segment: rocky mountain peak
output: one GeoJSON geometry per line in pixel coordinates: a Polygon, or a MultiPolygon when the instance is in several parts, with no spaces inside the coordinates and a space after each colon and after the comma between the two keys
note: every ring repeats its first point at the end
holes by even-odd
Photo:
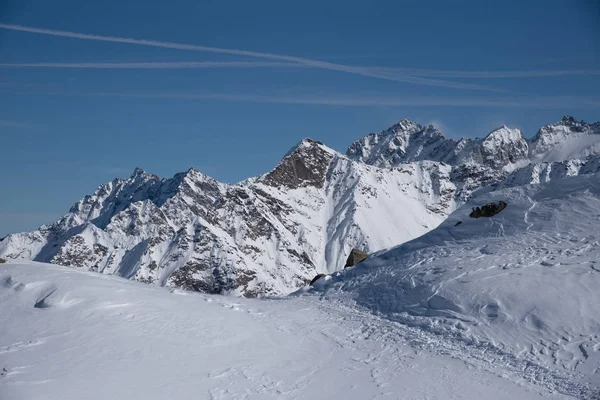
{"type": "Polygon", "coordinates": [[[285,186],[291,188],[310,186],[321,188],[323,185],[328,167],[335,154],[336,153],[321,142],[315,141],[309,138],[305,138],[288,152],[282,161],[270,172],[261,178],[262,181],[271,186],[285,186]]]}
{"type": "Polygon", "coordinates": [[[482,144],[486,145],[490,145],[499,146],[506,145],[517,142],[522,142],[526,144],[526,140],[523,134],[519,129],[515,128],[510,128],[504,125],[499,128],[493,130],[482,140],[482,144]]]}
{"type": "Polygon", "coordinates": [[[400,132],[408,132],[419,131],[423,130],[423,126],[411,120],[407,119],[402,119],[386,131],[383,131],[389,134],[392,134],[400,132]]]}
{"type": "Polygon", "coordinates": [[[558,122],[543,126],[530,141],[530,158],[535,161],[555,162],[562,161],[573,158],[580,158],[592,155],[600,154],[600,123],[589,124],[584,121],[577,121],[573,116],[565,116],[558,122]]]}
{"type": "Polygon", "coordinates": [[[145,175],[146,175],[146,173],[143,169],[139,167],[135,167],[135,168],[131,175],[130,176],[131,179],[134,179],[140,176],[145,175]]]}
{"type": "Polygon", "coordinates": [[[363,162],[378,167],[394,167],[404,163],[425,160],[441,161],[443,155],[447,155],[449,150],[455,145],[453,140],[445,138],[443,134],[433,125],[424,126],[407,119],[402,119],[396,124],[378,134],[372,133],[354,142],[347,150],[347,156],[354,160],[363,162]]]}
{"type": "Polygon", "coordinates": [[[566,115],[560,120],[562,121],[558,122],[564,125],[575,125],[577,122],[575,118],[572,116],[566,115]]]}
{"type": "Polygon", "coordinates": [[[436,226],[458,205],[463,204],[476,189],[501,184],[523,184],[600,171],[600,158],[571,159],[567,162],[535,164],[534,153],[564,159],[573,155],[592,154],[596,146],[600,150],[600,123],[590,125],[567,116],[557,123],[543,127],[532,141],[526,141],[519,129],[502,126],[481,139],[462,139],[458,141],[447,138],[433,125],[423,125],[404,119],[380,133],[372,133],[354,142],[344,157],[318,141],[306,138],[291,149],[271,172],[235,185],[221,183],[193,168],[165,180],[136,167],[130,178],[113,180],[77,202],[68,213],[50,227],[43,227],[33,232],[10,235],[0,242],[0,258],[25,258],[122,276],[144,282],[218,293],[234,293],[249,296],[286,293],[306,284],[319,272],[331,272],[342,267],[349,251],[354,247],[374,251],[410,240],[436,226]]]}
{"type": "Polygon", "coordinates": [[[130,180],[142,181],[153,180],[154,180],[158,181],[162,179],[159,176],[152,174],[147,173],[146,171],[139,167],[136,167],[130,176],[130,180]]]}
{"type": "Polygon", "coordinates": [[[529,150],[528,144],[521,131],[515,128],[510,128],[504,125],[494,130],[487,135],[475,149],[474,153],[480,153],[481,157],[480,164],[493,168],[503,168],[509,165],[516,164],[527,159],[529,150]]]}

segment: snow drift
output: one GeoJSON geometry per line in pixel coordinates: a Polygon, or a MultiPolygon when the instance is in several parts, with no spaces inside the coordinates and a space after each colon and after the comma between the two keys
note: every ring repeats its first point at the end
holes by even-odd
{"type": "Polygon", "coordinates": [[[349,305],[321,301],[315,296],[262,300],[208,295],[154,287],[116,277],[81,271],[59,266],[28,262],[0,266],[0,398],[14,400],[64,400],[189,399],[394,399],[398,398],[459,399],[554,399],[585,398],[587,391],[573,390],[568,380],[557,386],[555,376],[542,381],[525,380],[521,373],[477,362],[466,353],[444,354],[438,350],[447,347],[425,333],[411,333],[349,305]],[[436,345],[430,350],[414,346],[413,337],[436,345]]]}
{"type": "Polygon", "coordinates": [[[558,179],[549,183],[475,193],[472,199],[453,213],[437,228],[417,239],[374,255],[353,268],[338,274],[328,281],[322,280],[313,290],[329,298],[349,297],[359,305],[388,319],[446,336],[452,336],[467,343],[488,345],[494,349],[540,365],[571,370],[588,381],[600,384],[600,246],[600,174],[558,179]],[[469,218],[472,207],[505,200],[509,204],[497,215],[487,218],[469,218]]]}

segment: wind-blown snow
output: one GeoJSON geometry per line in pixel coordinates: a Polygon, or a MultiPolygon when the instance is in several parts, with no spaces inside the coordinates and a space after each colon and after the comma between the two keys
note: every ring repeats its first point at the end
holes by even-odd
{"type": "Polygon", "coordinates": [[[264,300],[223,297],[162,289],[113,277],[45,264],[0,264],[0,399],[88,400],[165,399],[386,399],[409,398],[445,399],[568,399],[543,383],[535,384],[497,365],[493,368],[470,359],[466,361],[423,348],[416,343],[444,343],[425,333],[411,337],[399,327],[355,308],[309,296],[264,300]]]}
{"type": "Polygon", "coordinates": [[[315,289],[329,298],[350,297],[358,304],[388,319],[446,336],[451,336],[465,343],[489,346],[491,352],[498,352],[504,360],[524,361],[552,369],[571,371],[578,381],[600,385],[600,173],[554,180],[548,183],[479,193],[434,230],[419,238],[394,248],[380,252],[350,270],[338,274],[315,289]],[[470,208],[502,200],[509,204],[504,210],[491,218],[469,218],[470,208]]]}

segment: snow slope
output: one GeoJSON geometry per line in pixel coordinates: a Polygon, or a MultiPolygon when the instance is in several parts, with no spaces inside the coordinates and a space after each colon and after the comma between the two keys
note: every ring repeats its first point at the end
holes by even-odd
{"type": "MultiPolygon", "coordinates": [[[[568,385],[552,386],[546,381],[536,383],[498,365],[492,367],[462,354],[462,360],[434,349],[444,349],[443,342],[424,332],[411,336],[407,329],[342,303],[322,301],[317,296],[298,296],[282,299],[261,300],[214,296],[154,287],[114,277],[52,265],[28,262],[19,264],[0,264],[0,399],[20,400],[187,399],[467,399],[573,399],[556,391],[568,391],[568,385]]],[[[585,398],[585,392],[575,392],[574,397],[585,398]]]]}
{"type": "Polygon", "coordinates": [[[600,155],[600,123],[589,124],[583,121],[576,121],[572,116],[565,116],[560,122],[542,127],[530,142],[530,157],[533,162],[557,162],[572,159],[580,159],[585,158],[591,155],[600,155]]]}
{"type": "Polygon", "coordinates": [[[451,337],[469,346],[483,346],[499,363],[515,365],[524,363],[558,371],[571,371],[575,380],[600,386],[600,173],[553,180],[547,183],[496,190],[481,190],[437,228],[421,237],[391,249],[380,252],[353,268],[345,271],[311,289],[330,299],[345,298],[387,319],[446,337],[451,337]],[[475,219],[469,217],[470,208],[502,200],[509,205],[495,217],[475,219]]]}
{"type": "Polygon", "coordinates": [[[291,150],[277,166],[267,174],[236,185],[222,184],[193,169],[165,180],[136,168],[130,179],[115,179],[75,204],[67,214],[54,224],[33,232],[10,235],[0,243],[0,256],[9,259],[26,259],[63,265],[120,276],[161,286],[170,286],[212,293],[231,293],[250,297],[288,293],[308,283],[317,273],[335,271],[342,268],[351,249],[355,247],[371,252],[417,237],[438,225],[456,207],[455,194],[460,186],[452,182],[449,167],[439,163],[424,161],[392,169],[381,169],[353,161],[318,142],[306,138],[291,150]]]}
{"type": "Polygon", "coordinates": [[[472,192],[483,187],[501,188],[548,181],[570,176],[600,172],[600,123],[590,124],[565,116],[560,122],[542,127],[533,139],[526,140],[520,130],[503,126],[481,139],[448,140],[437,128],[405,120],[378,134],[370,134],[351,145],[345,157],[315,140],[305,139],[291,149],[273,170],[235,185],[221,183],[193,169],[164,179],[137,168],[128,179],[115,179],[79,201],[58,222],[31,232],[13,234],[0,241],[0,257],[15,260],[24,259],[57,264],[124,277],[159,286],[175,287],[209,293],[227,293],[249,297],[290,293],[309,282],[318,273],[330,273],[341,269],[352,248],[373,252],[411,240],[435,228],[458,206],[468,200],[472,192]]]}

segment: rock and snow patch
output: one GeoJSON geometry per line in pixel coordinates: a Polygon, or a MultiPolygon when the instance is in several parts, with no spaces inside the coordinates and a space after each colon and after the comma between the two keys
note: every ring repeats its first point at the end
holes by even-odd
{"type": "Polygon", "coordinates": [[[34,232],[10,235],[0,243],[0,256],[11,259],[31,259],[111,274],[161,286],[172,286],[211,293],[230,293],[249,297],[289,293],[306,284],[318,273],[328,273],[342,269],[350,251],[354,246],[374,251],[417,237],[436,226],[455,208],[456,185],[451,182],[448,166],[426,161],[386,170],[355,162],[317,142],[305,139],[288,154],[275,169],[264,175],[237,185],[221,184],[192,169],[169,179],[162,179],[136,169],[129,179],[117,180],[102,186],[93,195],[87,196],[71,208],[70,212],[54,224],[34,232]]]}
{"type": "Polygon", "coordinates": [[[510,360],[535,364],[548,369],[570,371],[578,381],[600,386],[600,322],[598,311],[600,297],[600,174],[556,180],[545,184],[518,187],[479,194],[452,214],[439,227],[419,238],[394,248],[377,253],[353,269],[335,275],[325,284],[313,289],[329,299],[349,297],[358,304],[385,318],[473,345],[482,345],[510,360]],[[473,206],[506,200],[508,205],[502,212],[489,218],[468,218],[473,206]]]}

